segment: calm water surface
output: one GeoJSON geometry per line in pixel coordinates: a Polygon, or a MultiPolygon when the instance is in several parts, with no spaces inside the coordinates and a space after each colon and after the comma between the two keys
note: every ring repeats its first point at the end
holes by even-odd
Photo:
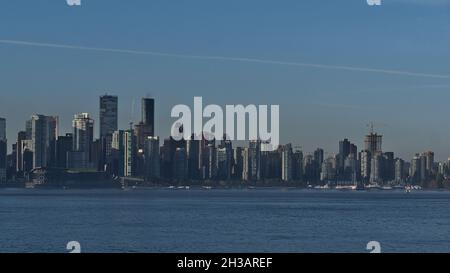
{"type": "Polygon", "coordinates": [[[187,190],[147,189],[127,191],[113,190],[97,190],[85,191],[0,189],[0,252],[66,252],[66,244],[70,241],[79,241],[83,252],[366,252],[366,243],[375,239],[381,243],[383,252],[450,252],[450,192],[415,192],[408,194],[401,192],[347,192],[269,189],[247,190],[187,190]]]}

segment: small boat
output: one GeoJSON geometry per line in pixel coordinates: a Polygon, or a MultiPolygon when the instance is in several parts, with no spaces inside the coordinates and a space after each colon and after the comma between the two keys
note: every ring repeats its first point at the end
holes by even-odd
{"type": "Polygon", "coordinates": [[[355,185],[339,185],[334,188],[337,190],[347,191],[356,190],[357,188],[357,186],[355,185]]]}
{"type": "Polygon", "coordinates": [[[329,189],[330,188],[328,184],[327,184],[323,186],[315,186],[314,189],[323,190],[329,189]]]}

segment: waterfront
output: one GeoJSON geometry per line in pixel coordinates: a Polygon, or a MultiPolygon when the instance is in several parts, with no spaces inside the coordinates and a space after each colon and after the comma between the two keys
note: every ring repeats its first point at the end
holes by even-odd
{"type": "Polygon", "coordinates": [[[348,192],[287,189],[278,189],[208,190],[201,189],[181,190],[158,189],[112,190],[50,190],[0,189],[0,252],[66,252],[66,244],[70,241],[79,241],[83,252],[367,252],[366,243],[373,240],[381,242],[383,252],[450,252],[450,192],[438,192],[418,191],[407,194],[403,191],[356,191],[348,192]]]}

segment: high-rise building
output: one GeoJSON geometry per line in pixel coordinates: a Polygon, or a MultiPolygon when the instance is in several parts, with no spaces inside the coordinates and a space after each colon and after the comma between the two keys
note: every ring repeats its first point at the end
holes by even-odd
{"type": "Polygon", "coordinates": [[[141,106],[142,116],[142,121],[135,126],[135,134],[137,138],[137,149],[143,149],[144,143],[148,136],[155,136],[155,102],[153,98],[143,98],[141,106]]]}
{"type": "Polygon", "coordinates": [[[71,150],[72,152],[73,142],[73,136],[70,132],[64,136],[59,136],[57,142],[57,154],[56,158],[57,160],[57,164],[56,164],[58,168],[68,168],[68,158],[70,155],[71,150]]]}
{"type": "Polygon", "coordinates": [[[282,152],[281,159],[282,157],[282,181],[289,182],[292,180],[293,172],[293,164],[292,156],[293,152],[292,145],[290,144],[286,144],[288,145],[285,145],[281,148],[282,152]]]}
{"type": "Polygon", "coordinates": [[[100,129],[100,138],[111,137],[114,132],[118,130],[118,96],[105,95],[100,97],[100,125],[99,123],[100,129]]]}
{"type": "Polygon", "coordinates": [[[28,138],[32,141],[33,161],[33,168],[48,167],[55,164],[56,160],[56,142],[58,135],[58,117],[54,116],[33,115],[30,120],[27,124],[27,135],[30,134],[30,138],[28,138]]]}
{"type": "Polygon", "coordinates": [[[371,162],[372,156],[370,152],[366,150],[362,150],[359,155],[360,165],[360,172],[361,178],[363,182],[369,182],[370,178],[371,170],[371,162]]]}
{"type": "Polygon", "coordinates": [[[29,173],[33,168],[33,161],[34,157],[33,146],[33,142],[30,138],[30,140],[26,139],[28,140],[22,140],[21,143],[22,156],[21,157],[21,163],[22,171],[25,173],[29,173]]]}
{"type": "Polygon", "coordinates": [[[385,181],[394,181],[395,179],[395,162],[394,153],[392,152],[386,152],[384,153],[383,154],[383,179],[385,181]]]}
{"type": "Polygon", "coordinates": [[[303,152],[300,150],[296,150],[293,155],[292,157],[293,173],[293,179],[296,181],[302,181],[303,179],[304,172],[303,171],[303,152]]]}
{"type": "Polygon", "coordinates": [[[346,157],[350,154],[350,148],[351,144],[349,140],[347,139],[345,139],[339,142],[339,155],[342,159],[342,161],[344,161],[346,157]]]}
{"type": "Polygon", "coordinates": [[[421,182],[426,181],[428,177],[427,168],[427,155],[424,153],[423,152],[420,156],[420,180],[421,182]]]}
{"type": "Polygon", "coordinates": [[[244,160],[243,156],[244,150],[242,147],[236,147],[233,152],[233,167],[232,174],[234,179],[242,180],[243,168],[244,160]]]}
{"type": "Polygon", "coordinates": [[[334,167],[333,167],[335,164],[335,158],[333,157],[329,157],[323,161],[321,168],[320,180],[324,182],[334,181],[335,177],[336,172],[334,167]]]}
{"type": "Polygon", "coordinates": [[[428,151],[424,153],[424,154],[426,158],[426,171],[428,176],[432,175],[434,172],[434,153],[432,151],[428,151]]]}
{"type": "Polygon", "coordinates": [[[410,177],[412,182],[416,183],[421,181],[421,176],[422,178],[421,171],[421,158],[419,154],[416,154],[411,161],[410,172],[410,177]]]}
{"type": "Polygon", "coordinates": [[[124,176],[131,177],[136,175],[136,139],[133,130],[128,130],[124,132],[124,138],[123,142],[124,146],[124,176]]]}
{"type": "Polygon", "coordinates": [[[0,184],[2,183],[6,183],[7,177],[7,150],[6,129],[6,119],[2,118],[0,118],[0,184]]]}
{"type": "MultiPolygon", "coordinates": [[[[137,155],[135,159],[136,163],[135,170],[137,176],[145,176],[144,164],[145,154],[145,143],[148,137],[155,136],[155,103],[154,99],[150,98],[143,98],[141,106],[142,116],[141,122],[136,125],[135,124],[134,133],[136,137],[136,143],[137,155]]],[[[172,161],[175,150],[171,154],[171,161],[172,161]]]]}
{"type": "Polygon", "coordinates": [[[76,114],[72,123],[73,129],[73,142],[72,150],[70,153],[69,163],[69,167],[75,169],[91,169],[95,167],[92,161],[92,151],[94,136],[94,121],[90,117],[88,113],[76,114]]]}
{"type": "Polygon", "coordinates": [[[314,159],[319,165],[320,167],[321,165],[324,160],[324,150],[320,148],[317,148],[314,152],[314,159]]]}
{"type": "Polygon", "coordinates": [[[125,166],[125,159],[124,161],[125,155],[124,134],[124,130],[119,130],[113,133],[112,142],[112,166],[111,171],[114,176],[122,177],[124,176],[125,166]]]}
{"type": "Polygon", "coordinates": [[[349,154],[353,154],[355,159],[356,158],[358,157],[358,149],[356,145],[352,143],[350,145],[350,149],[349,154]]]}
{"type": "Polygon", "coordinates": [[[100,154],[99,165],[104,165],[110,163],[111,157],[111,150],[112,136],[114,132],[118,130],[118,96],[105,95],[100,97],[100,106],[99,104],[100,112],[99,116],[100,118],[100,122],[99,126],[100,128],[100,141],[101,149],[100,154]]]}
{"type": "MultiPolygon", "coordinates": [[[[282,158],[281,154],[282,154],[281,148],[284,146],[278,146],[276,150],[269,150],[261,151],[261,179],[268,180],[280,180],[282,177],[282,158]]],[[[293,159],[292,157],[292,161],[293,163],[293,159]]]]}
{"type": "Polygon", "coordinates": [[[193,133],[190,139],[186,141],[186,145],[188,161],[188,175],[189,179],[193,179],[195,180],[200,179],[200,168],[201,160],[200,155],[201,153],[200,140],[196,140],[193,133]]]}
{"type": "Polygon", "coordinates": [[[215,145],[211,143],[204,149],[204,160],[206,175],[206,179],[207,179],[211,180],[216,178],[217,176],[217,149],[215,145]]]}
{"type": "Polygon", "coordinates": [[[374,184],[381,184],[383,181],[383,156],[381,152],[377,152],[372,156],[371,163],[370,182],[374,184]]]}
{"type": "Polygon", "coordinates": [[[402,159],[398,158],[395,161],[395,181],[398,183],[404,182],[405,178],[404,167],[404,162],[402,159]]]}
{"type": "Polygon", "coordinates": [[[340,140],[339,144],[338,165],[337,171],[341,179],[345,179],[344,168],[346,158],[351,154],[353,154],[355,159],[356,157],[357,159],[357,149],[356,145],[352,144],[348,139],[345,139],[341,141],[340,140]]]}
{"type": "Polygon", "coordinates": [[[232,143],[229,139],[228,141],[224,135],[224,139],[221,142],[217,150],[216,151],[217,153],[216,158],[217,178],[221,180],[227,180],[231,179],[232,172],[233,158],[233,152],[232,143]]]}
{"type": "Polygon", "coordinates": [[[142,101],[142,123],[150,127],[151,131],[152,136],[154,134],[155,114],[155,100],[152,98],[143,98],[142,101]]]}
{"type": "Polygon", "coordinates": [[[373,155],[379,152],[382,152],[382,135],[378,135],[377,133],[371,132],[371,133],[365,136],[365,150],[369,151],[372,155],[373,155]]]}
{"type": "Polygon", "coordinates": [[[261,161],[260,163],[261,155],[261,141],[251,141],[249,147],[250,148],[245,148],[244,152],[243,173],[243,179],[246,181],[259,181],[260,179],[260,171],[261,161]]]}
{"type": "Polygon", "coordinates": [[[27,139],[26,132],[24,131],[20,131],[17,136],[17,140],[16,145],[17,143],[16,152],[16,172],[21,173],[23,172],[23,146],[22,141],[24,141],[27,139]]]}
{"type": "Polygon", "coordinates": [[[124,131],[120,130],[113,133],[112,142],[112,164],[111,173],[116,176],[121,177],[132,177],[136,175],[136,138],[132,129],[124,131]]]}
{"type": "Polygon", "coordinates": [[[344,176],[345,180],[350,181],[355,183],[358,181],[359,177],[359,167],[358,161],[354,153],[350,153],[348,157],[345,159],[344,166],[344,176]]]}
{"type": "Polygon", "coordinates": [[[6,119],[0,117],[0,141],[5,141],[6,139],[6,119]]]}
{"type": "Polygon", "coordinates": [[[144,150],[145,158],[145,179],[148,181],[154,181],[160,178],[160,145],[159,138],[157,137],[148,137],[146,141],[145,142],[145,152],[144,150]]]}
{"type": "Polygon", "coordinates": [[[173,161],[173,171],[174,179],[177,181],[182,182],[186,180],[188,172],[187,163],[187,156],[186,149],[184,148],[176,148],[173,161]]]}

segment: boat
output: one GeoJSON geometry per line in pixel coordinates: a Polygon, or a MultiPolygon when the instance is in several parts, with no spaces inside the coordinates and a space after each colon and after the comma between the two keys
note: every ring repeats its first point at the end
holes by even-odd
{"type": "Polygon", "coordinates": [[[329,189],[330,188],[328,184],[327,184],[323,186],[315,186],[314,189],[323,190],[329,189]]]}
{"type": "Polygon", "coordinates": [[[344,190],[342,191],[351,190],[356,190],[357,188],[357,186],[355,185],[339,185],[334,188],[337,190],[344,190]]]}
{"type": "Polygon", "coordinates": [[[368,190],[378,190],[383,189],[377,184],[370,184],[364,187],[368,190]]]}

